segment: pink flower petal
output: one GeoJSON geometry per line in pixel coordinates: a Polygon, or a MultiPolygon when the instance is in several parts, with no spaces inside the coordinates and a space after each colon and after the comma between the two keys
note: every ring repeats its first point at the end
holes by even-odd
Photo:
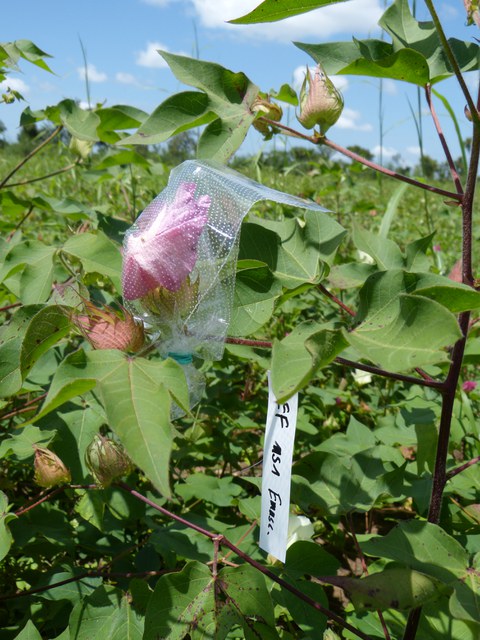
{"type": "Polygon", "coordinates": [[[139,228],[127,237],[124,253],[123,284],[124,299],[131,300],[139,298],[160,285],[173,292],[178,291],[195,266],[199,239],[207,221],[211,200],[208,195],[201,196],[196,201],[194,196],[196,188],[195,183],[182,183],[178,189],[173,203],[167,203],[157,212],[158,205],[155,201],[148,206],[140,217],[137,224],[139,228]]]}

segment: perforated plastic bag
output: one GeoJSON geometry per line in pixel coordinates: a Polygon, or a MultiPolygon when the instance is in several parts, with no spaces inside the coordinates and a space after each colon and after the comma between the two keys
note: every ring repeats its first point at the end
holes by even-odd
{"type": "Polygon", "coordinates": [[[158,348],[163,356],[171,356],[187,366],[195,355],[203,359],[216,360],[222,358],[233,300],[240,225],[243,219],[256,201],[269,200],[297,207],[321,211],[327,210],[313,202],[295,197],[261,185],[229,168],[209,161],[192,161],[184,162],[172,171],[167,186],[146,208],[125,235],[123,263],[123,293],[125,305],[157,333],[158,348]]]}

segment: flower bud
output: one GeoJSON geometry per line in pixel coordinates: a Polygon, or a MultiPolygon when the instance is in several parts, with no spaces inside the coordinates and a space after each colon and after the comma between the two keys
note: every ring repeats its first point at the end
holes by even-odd
{"type": "Polygon", "coordinates": [[[87,466],[101,487],[108,487],[116,479],[128,473],[132,469],[132,464],[123,446],[119,443],[100,434],[96,434],[86,450],[85,457],[85,461],[87,466]]]}
{"type": "MultiPolygon", "coordinates": [[[[283,115],[283,112],[281,108],[278,104],[270,102],[269,100],[261,98],[257,98],[251,108],[252,112],[259,115],[268,118],[269,120],[280,121],[283,115]]],[[[255,129],[256,129],[265,136],[270,136],[279,129],[274,127],[274,126],[257,119],[252,122],[255,129]]]]}
{"type": "Polygon", "coordinates": [[[103,310],[85,300],[84,307],[86,313],[73,316],[72,321],[81,331],[94,349],[117,349],[130,352],[136,352],[143,346],[145,339],[143,324],[136,322],[133,316],[127,310],[122,308],[123,318],[107,305],[103,310]]]}
{"type": "Polygon", "coordinates": [[[34,480],[40,487],[48,488],[71,481],[71,476],[70,472],[59,457],[54,453],[48,449],[39,447],[35,447],[34,468],[34,480]]]}
{"type": "Polygon", "coordinates": [[[337,122],[342,112],[344,104],[342,95],[336,88],[319,63],[315,69],[312,77],[309,69],[307,66],[306,74],[300,92],[300,114],[296,116],[298,120],[305,128],[310,129],[318,125],[320,128],[320,134],[323,136],[330,127],[337,122]]]}
{"type": "Polygon", "coordinates": [[[464,0],[464,4],[467,15],[467,20],[466,25],[469,26],[475,24],[480,27],[480,19],[479,2],[474,0],[464,0]]]}

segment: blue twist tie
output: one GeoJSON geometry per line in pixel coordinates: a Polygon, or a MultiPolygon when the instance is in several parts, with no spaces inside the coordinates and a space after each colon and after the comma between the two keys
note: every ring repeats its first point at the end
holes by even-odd
{"type": "Polygon", "coordinates": [[[180,365],[184,365],[191,364],[192,362],[192,354],[169,352],[167,357],[170,357],[180,364],[180,365]]]}

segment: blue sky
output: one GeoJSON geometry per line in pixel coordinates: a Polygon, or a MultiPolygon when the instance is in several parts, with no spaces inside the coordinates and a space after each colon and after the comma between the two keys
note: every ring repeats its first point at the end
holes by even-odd
{"type": "MultiPolygon", "coordinates": [[[[92,101],[109,104],[129,104],[150,112],[168,96],[185,89],[174,77],[155,50],[161,48],[172,52],[216,62],[234,71],[242,71],[263,90],[277,89],[285,82],[294,83],[298,89],[305,66],[314,62],[292,44],[294,40],[311,43],[379,36],[377,21],[383,11],[384,0],[352,0],[273,24],[242,26],[227,25],[226,21],[244,14],[259,4],[261,0],[82,0],[78,2],[62,0],[17,0],[4,6],[1,40],[29,39],[53,56],[50,62],[54,76],[22,62],[21,72],[10,75],[8,82],[22,93],[32,109],[42,108],[67,97],[87,101],[80,38],[86,50],[92,101]]],[[[375,80],[351,76],[337,76],[334,81],[344,94],[345,107],[341,120],[329,132],[329,137],[342,145],[358,144],[378,152],[379,138],[379,83],[375,80]]],[[[384,84],[384,159],[398,152],[407,163],[415,165],[418,155],[418,142],[408,103],[416,104],[416,90],[408,85],[386,80],[384,84]]],[[[467,28],[462,0],[436,2],[446,33],[468,41],[479,34],[475,27],[467,28]]],[[[452,79],[437,87],[448,98],[459,116],[465,136],[469,135],[469,126],[462,116],[464,100],[452,79]]],[[[23,105],[0,105],[0,118],[8,128],[10,140],[14,138],[23,105]]],[[[441,159],[441,148],[427,116],[424,120],[424,141],[426,153],[441,159]]],[[[439,104],[437,108],[447,136],[451,135],[453,154],[459,154],[446,110],[439,104]]],[[[264,144],[258,134],[251,132],[243,150],[252,154],[264,144]]],[[[417,2],[417,19],[428,20],[429,16],[422,2],[417,2]]],[[[476,74],[468,74],[468,84],[473,91],[477,81],[476,74]]],[[[297,126],[294,112],[285,114],[292,126],[297,126]]]]}

